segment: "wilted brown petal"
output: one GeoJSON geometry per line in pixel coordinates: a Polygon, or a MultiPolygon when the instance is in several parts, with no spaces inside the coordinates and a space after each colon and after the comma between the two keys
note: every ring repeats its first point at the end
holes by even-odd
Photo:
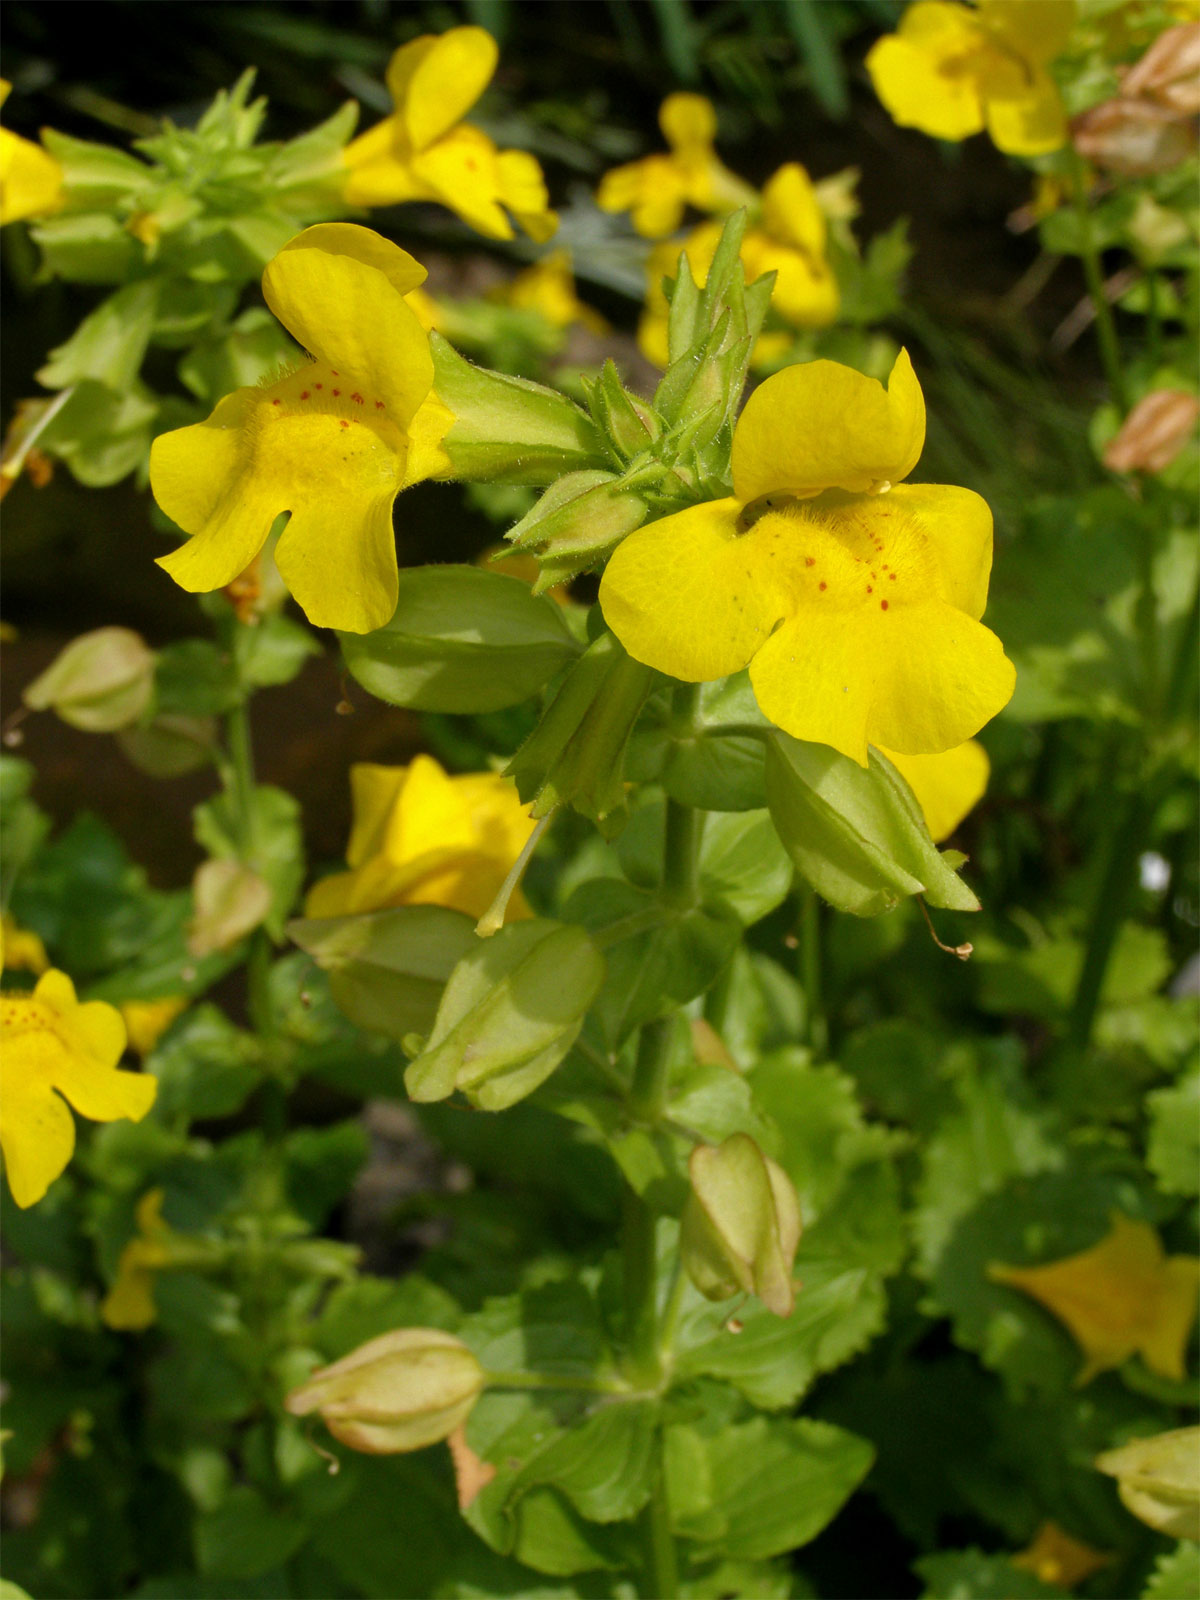
{"type": "Polygon", "coordinates": [[[1132,410],[1117,434],[1106,447],[1103,456],[1104,464],[1114,471],[1127,472],[1136,470],[1159,472],[1165,469],[1184,448],[1200,415],[1200,399],[1186,392],[1160,389],[1145,396],[1132,410]]]}
{"type": "Polygon", "coordinates": [[[1125,75],[1122,81],[1122,97],[1138,96],[1148,97],[1181,117],[1200,113],[1200,23],[1185,23],[1169,29],[1160,36],[1141,59],[1125,75]]]}
{"type": "Polygon", "coordinates": [[[1100,169],[1128,176],[1146,176],[1172,170],[1194,152],[1197,143],[1196,128],[1165,107],[1152,101],[1122,97],[1104,102],[1073,121],[1072,140],[1078,152],[1100,169]]]}

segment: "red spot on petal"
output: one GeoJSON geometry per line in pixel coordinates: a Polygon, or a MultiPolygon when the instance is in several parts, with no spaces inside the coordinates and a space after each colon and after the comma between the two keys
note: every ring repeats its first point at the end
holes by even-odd
{"type": "Polygon", "coordinates": [[[330,393],[335,397],[339,397],[341,392],[340,389],[335,388],[330,393]]]}
{"type": "Polygon", "coordinates": [[[806,567],[811,567],[815,565],[815,558],[806,555],[805,562],[806,567]]]}
{"type": "Polygon", "coordinates": [[[885,611],[887,610],[889,604],[887,599],[880,601],[881,609],[885,611]]]}
{"type": "Polygon", "coordinates": [[[310,396],[310,392],[306,390],[301,393],[300,398],[302,400],[307,400],[310,396]]]}
{"type": "Polygon", "coordinates": [[[889,572],[889,581],[896,581],[897,574],[894,572],[889,572]]]}
{"type": "Polygon", "coordinates": [[[323,383],[316,383],[314,387],[318,390],[323,390],[323,383]]]}
{"type": "Polygon", "coordinates": [[[822,592],[827,589],[827,583],[823,581],[819,583],[819,588],[822,592]]]}
{"type": "Polygon", "coordinates": [[[339,377],[339,372],[331,368],[331,376],[335,377],[339,377]]]}
{"type": "Polygon", "coordinates": [[[349,422],[344,419],[340,421],[340,426],[344,429],[349,428],[349,422]]]}
{"type": "Polygon", "coordinates": [[[351,395],[352,401],[360,405],[364,403],[362,395],[356,392],[351,395]]]}
{"type": "Polygon", "coordinates": [[[271,401],[273,406],[279,406],[281,403],[280,399],[276,398],[271,401]]]}
{"type": "Polygon", "coordinates": [[[375,400],[374,404],[376,409],[385,409],[383,401],[379,400],[375,400]]]}
{"type": "Polygon", "coordinates": [[[869,594],[873,592],[873,585],[868,584],[866,587],[866,592],[869,594]]]}

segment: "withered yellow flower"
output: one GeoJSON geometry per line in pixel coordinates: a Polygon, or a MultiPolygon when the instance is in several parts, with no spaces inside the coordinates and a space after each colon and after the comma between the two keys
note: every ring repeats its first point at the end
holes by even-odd
{"type": "Polygon", "coordinates": [[[483,131],[460,120],[485,90],[496,69],[499,48],[483,28],[465,25],[440,35],[423,35],[395,51],[386,73],[394,105],[393,113],[349,144],[342,155],[349,170],[344,193],[350,205],[378,206],[425,199],[445,205],[480,233],[497,238],[513,238],[509,212],[529,236],[542,243],[556,231],[557,217],[550,207],[541,168],[533,156],[521,150],[499,150],[483,131]]]}
{"type": "MultiPolygon", "coordinates": [[[[319,881],[308,894],[305,911],[312,918],[348,915],[402,905],[429,904],[446,906],[478,919],[488,909],[534,828],[511,780],[493,772],[450,777],[433,757],[420,754],[407,768],[357,764],[350,769],[354,820],[346,858],[350,869],[319,881]]],[[[509,902],[509,918],[530,914],[518,890],[509,902]]]]}
{"type": "Polygon", "coordinates": [[[751,396],[734,431],[732,462],[734,497],[697,505],[638,529],[616,549],[601,582],[600,599],[607,622],[633,658],[684,681],[702,683],[748,667],[763,714],[796,738],[830,745],[865,766],[869,744],[905,755],[939,754],[964,742],[1008,702],[1016,677],[997,637],[981,624],[991,567],[992,515],[981,497],[957,486],[900,484],[917,463],[924,442],[925,414],[921,390],[906,352],[900,352],[887,388],[849,368],[824,360],[792,366],[767,379],[751,396]]]}
{"type": "Polygon", "coordinates": [[[882,36],[868,53],[866,64],[877,94],[895,121],[941,139],[959,141],[986,129],[999,149],[1013,155],[1032,156],[1054,151],[1066,143],[1068,131],[1064,108],[1047,64],[1064,49],[1075,17],[1075,0],[983,0],[975,7],[948,0],[919,0],[905,11],[896,33],[882,36]]]}
{"type": "Polygon", "coordinates": [[[161,508],[193,537],[159,562],[182,587],[196,593],[226,586],[245,570],[264,545],[277,515],[291,513],[273,556],[282,580],[314,624],[362,634],[384,625],[395,610],[398,582],[391,507],[401,489],[450,467],[439,444],[454,418],[433,392],[433,365],[427,333],[404,298],[426,275],[413,257],[370,230],[350,224],[320,224],[299,234],[269,263],[262,280],[266,303],[313,358],[272,384],[238,389],[220,401],[207,420],[156,438],[150,461],[151,485],[161,508]]]}
{"type": "Polygon", "coordinates": [[[1086,1358],[1076,1382],[1081,1385],[1139,1353],[1152,1373],[1179,1381],[1185,1377],[1185,1351],[1196,1313],[1197,1292],[1200,1287],[1200,1260],[1187,1256],[1166,1256],[1157,1231],[1114,1210],[1109,1233],[1089,1250],[1033,1268],[991,1264],[987,1276],[1033,1297],[1065,1325],[1086,1358]]]}

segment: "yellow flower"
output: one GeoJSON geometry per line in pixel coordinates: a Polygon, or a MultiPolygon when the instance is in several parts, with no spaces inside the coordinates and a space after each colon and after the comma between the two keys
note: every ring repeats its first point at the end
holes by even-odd
{"type": "Polygon", "coordinates": [[[152,1051],[159,1038],[188,1005],[188,999],[182,995],[149,1000],[132,1000],[121,1002],[119,1008],[126,1026],[129,1046],[137,1054],[144,1057],[152,1051]]]}
{"type": "Polygon", "coordinates": [[[940,754],[906,755],[886,750],[881,751],[909,784],[920,806],[933,841],[939,844],[952,833],[983,796],[990,773],[990,763],[982,746],[974,739],[940,754]]]}
{"type": "MultiPolygon", "coordinates": [[[[840,303],[838,284],[826,260],[827,225],[807,170],[796,162],[782,167],[764,187],[759,222],[747,228],[739,254],[748,284],[771,270],[777,274],[771,301],[772,310],[794,328],[825,327],[836,319],[840,303]]],[[[639,325],[638,340],[644,355],[658,365],[666,367],[668,305],[661,280],[675,276],[681,247],[671,241],[655,246],[647,261],[647,308],[639,325]]],[[[697,284],[704,284],[721,237],[722,225],[711,221],[696,228],[681,246],[697,284]]],[[[773,354],[778,335],[769,332],[760,338],[755,357],[761,359],[773,354]]]]}
{"type": "Polygon", "coordinates": [[[1028,1293],[1063,1322],[1086,1358],[1076,1382],[1083,1385],[1099,1373],[1119,1366],[1137,1352],[1151,1371],[1168,1379],[1181,1380],[1186,1376],[1185,1352],[1196,1313],[1197,1292],[1200,1287],[1200,1260],[1183,1256],[1166,1257],[1157,1231],[1114,1210],[1109,1234],[1090,1249],[1054,1262],[1024,1269],[994,1263],[988,1269],[989,1278],[1028,1293]]]}
{"type": "Polygon", "coordinates": [[[83,1115],[96,1121],[141,1120],[154,1102],[158,1084],[154,1078],[115,1069],[126,1043],[125,1026],[116,1008],[100,1000],[79,1004],[72,981],[61,971],[50,969],[29,994],[0,994],[0,1035],[3,1045],[3,1083],[0,1137],[10,1189],[17,1204],[24,1209],[41,1199],[69,1162],[75,1146],[75,1125],[67,1102],[83,1115]]]}
{"type": "Polygon", "coordinates": [[[1068,141],[1065,110],[1046,65],[1064,48],[1074,20],[1075,0],[984,0],[975,8],[945,0],[918,0],[903,15],[897,32],[878,39],[865,61],[877,93],[895,122],[946,140],[959,141],[986,128],[1000,150],[1028,157],[1056,150],[1068,141]]]}
{"type": "Polygon", "coordinates": [[[604,334],[609,326],[600,314],[580,300],[576,294],[569,252],[558,250],[547,255],[516,276],[508,287],[504,297],[510,306],[537,312],[553,325],[564,328],[578,322],[593,333],[604,334]]]}
{"type": "Polygon", "coordinates": [[[27,970],[39,975],[47,971],[50,965],[43,941],[37,934],[20,927],[9,913],[5,913],[0,921],[0,933],[2,937],[3,965],[13,969],[27,970]]]}
{"type": "Polygon", "coordinates": [[[168,1243],[172,1230],[162,1219],[163,1190],[157,1188],[149,1191],[139,1200],[135,1212],[138,1234],[123,1247],[119,1260],[116,1280],[100,1308],[101,1319],[110,1327],[121,1330],[140,1330],[152,1325],[157,1315],[153,1294],[155,1273],[170,1263],[171,1255],[168,1243]]]}
{"type": "Polygon", "coordinates": [[[770,377],[752,394],[734,430],[732,462],[734,497],[700,504],[641,528],[619,545],[601,582],[600,601],[608,623],[633,658],[687,682],[714,680],[747,666],[762,712],[793,737],[832,746],[866,766],[868,743],[906,755],[939,753],[962,743],[1008,703],[1016,677],[998,639],[979,622],[986,600],[992,545],[991,513],[979,495],[953,486],[896,484],[916,466],[925,436],[924,401],[907,352],[900,352],[887,388],[838,363],[822,360],[790,367],[770,377]]]}
{"type": "MultiPolygon", "coordinates": [[[[59,163],[40,146],[5,129],[0,129],[0,225],[25,218],[41,216],[54,211],[60,206],[63,173],[59,163]]],[[[0,79],[0,106],[7,98],[12,89],[9,81],[0,79]]]]}
{"type": "Polygon", "coordinates": [[[660,108],[659,123],[670,152],[655,154],[611,170],[603,177],[596,196],[598,207],[609,212],[630,211],[635,230],[646,238],[659,238],[676,230],[688,205],[710,213],[725,214],[754,199],[753,191],[721,164],[713,147],[717,124],[714,108],[706,98],[688,92],[669,95],[660,108]]]}
{"type": "Polygon", "coordinates": [[[299,233],[268,265],[262,281],[267,304],[314,358],[268,386],[240,388],[220,401],[207,421],[161,435],[151,447],[151,486],[162,509],[193,537],[159,562],[182,587],[193,592],[223,588],[245,570],[262,547],[278,514],[292,513],[273,555],[279,574],[312,623],[349,632],[367,633],[389,621],[397,599],[397,568],[391,505],[402,488],[450,467],[439,444],[454,418],[432,392],[433,366],[427,335],[404,296],[426,276],[419,262],[370,230],[350,224],[322,224],[299,233]]]}
{"type": "MultiPolygon", "coordinates": [[[[421,754],[407,768],[359,764],[350,768],[354,818],[347,854],[350,870],[319,881],[307,896],[306,915],[313,918],[349,915],[400,905],[429,904],[451,907],[477,919],[488,909],[534,827],[511,780],[491,772],[449,777],[434,758],[421,754]]],[[[510,916],[530,914],[519,892],[510,901],[510,916]]]]}
{"type": "Polygon", "coordinates": [[[348,144],[342,156],[349,170],[344,193],[350,205],[377,206],[427,199],[447,206],[480,233],[503,240],[514,236],[506,211],[539,243],[549,238],[557,229],[557,216],[550,210],[542,170],[533,156],[519,150],[500,151],[480,129],[460,121],[491,81],[499,53],[494,39],[482,28],[466,25],[439,35],[425,34],[394,52],[386,73],[395,108],[394,113],[348,144]]]}
{"type": "Polygon", "coordinates": [[[1114,1556],[1097,1550],[1067,1533],[1054,1522],[1048,1520],[1042,1524],[1031,1544],[1010,1558],[1015,1567],[1032,1573],[1044,1584],[1070,1589],[1094,1573],[1111,1564],[1114,1556]]]}

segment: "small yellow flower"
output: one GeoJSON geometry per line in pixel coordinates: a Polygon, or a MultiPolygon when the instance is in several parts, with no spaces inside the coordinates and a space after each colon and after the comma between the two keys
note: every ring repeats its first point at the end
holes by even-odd
{"type": "Polygon", "coordinates": [[[974,739],[939,754],[905,755],[887,750],[881,751],[909,784],[922,810],[932,840],[937,844],[948,838],[984,795],[990,773],[990,763],[982,746],[974,739]]]}
{"type": "Polygon", "coordinates": [[[138,1234],[123,1247],[119,1260],[116,1280],[100,1308],[101,1320],[114,1329],[135,1331],[151,1326],[157,1315],[153,1292],[155,1273],[169,1264],[171,1257],[168,1241],[172,1231],[162,1218],[163,1191],[157,1188],[149,1191],[139,1200],[135,1212],[138,1234]]]}
{"type": "MultiPolygon", "coordinates": [[[[434,758],[421,754],[407,768],[359,764],[350,768],[354,818],[347,854],[350,870],[319,881],[307,895],[306,916],[315,918],[347,915],[402,905],[427,904],[446,906],[478,919],[488,909],[534,827],[511,780],[491,772],[449,777],[434,758]]],[[[530,914],[518,891],[509,903],[509,916],[530,914]]]]}
{"type": "Polygon", "coordinates": [[[721,164],[713,147],[716,130],[716,112],[706,97],[678,92],[666,98],[659,110],[659,125],[670,149],[611,170],[603,177],[596,196],[598,207],[609,212],[630,211],[634,227],[643,237],[660,238],[679,227],[687,205],[708,213],[725,214],[754,200],[753,191],[721,164]]]}
{"type": "MultiPolygon", "coordinates": [[[[770,306],[790,326],[803,329],[827,326],[835,320],[841,303],[837,281],[826,260],[827,226],[816,191],[804,166],[791,162],[777,171],[764,188],[758,222],[747,228],[739,251],[748,284],[769,271],[777,273],[770,306]]],[[[638,340],[643,354],[660,366],[666,366],[668,305],[661,280],[675,276],[680,253],[686,253],[694,280],[703,287],[721,238],[722,225],[712,221],[696,228],[681,246],[672,242],[659,243],[650,253],[647,263],[647,308],[639,325],[638,340]]],[[[778,335],[769,332],[761,337],[755,358],[772,355],[778,335]]]]}
{"type": "Polygon", "coordinates": [[[1063,1322],[1086,1358],[1076,1382],[1082,1385],[1103,1371],[1119,1366],[1137,1352],[1152,1372],[1176,1381],[1186,1377],[1185,1352],[1196,1313],[1197,1292],[1200,1287],[1200,1260],[1183,1256],[1166,1257],[1157,1231],[1114,1210],[1109,1233],[1090,1249],[1051,1263],[1024,1269],[995,1263],[988,1268],[988,1277],[1030,1295],[1063,1322]]]}
{"type": "Polygon", "coordinates": [[[866,766],[868,743],[906,755],[936,754],[962,744],[1009,701],[1016,677],[998,639],[978,621],[985,606],[992,551],[991,513],[979,495],[953,486],[900,484],[920,457],[925,429],[924,399],[906,352],[900,352],[886,388],[843,365],[823,360],[788,367],[765,381],[751,396],[734,431],[732,463],[734,497],[697,505],[636,530],[617,548],[601,581],[600,600],[607,622],[633,658],[687,682],[709,681],[748,667],[764,715],[794,737],[831,746],[866,766]]]}
{"type": "Polygon", "coordinates": [[[1111,1564],[1114,1557],[1092,1547],[1068,1534],[1053,1521],[1046,1521],[1041,1526],[1031,1544],[1010,1558],[1015,1567],[1032,1573],[1045,1584],[1070,1589],[1094,1573],[1111,1564]]]}
{"type": "Polygon", "coordinates": [[[43,974],[31,994],[0,994],[0,1038],[3,1044],[3,1083],[0,1137],[10,1189],[17,1204],[24,1209],[41,1199],[69,1162],[75,1146],[75,1126],[67,1101],[81,1114],[96,1121],[141,1120],[154,1102],[158,1084],[154,1078],[116,1069],[126,1043],[125,1026],[116,1008],[100,1000],[79,1004],[71,978],[53,968],[43,974]]]}
{"type": "Polygon", "coordinates": [[[547,255],[516,276],[508,287],[504,297],[508,304],[516,308],[535,311],[556,327],[565,328],[577,323],[597,334],[604,334],[609,326],[600,314],[580,300],[576,293],[569,252],[559,249],[547,255]]]}
{"type": "MultiPolygon", "coordinates": [[[[40,146],[5,129],[0,129],[0,226],[16,220],[45,215],[58,209],[62,202],[62,170],[58,162],[40,146]]],[[[0,106],[7,99],[12,85],[0,78],[0,106]]]]}
{"type": "Polygon", "coordinates": [[[439,35],[423,35],[394,52],[386,74],[395,109],[391,115],[351,142],[342,154],[349,171],[344,197],[351,205],[378,206],[418,200],[437,201],[455,212],[476,231],[495,238],[513,238],[509,211],[526,233],[541,243],[557,230],[539,163],[525,151],[501,150],[480,129],[460,121],[483,92],[495,72],[499,52],[493,38],[482,28],[466,25],[439,35]]]}
{"type": "Polygon", "coordinates": [[[149,1000],[132,1000],[121,1002],[119,1008],[127,1030],[129,1047],[137,1054],[144,1057],[152,1051],[158,1040],[170,1025],[187,1007],[188,999],[183,995],[149,1000]]]}
{"type": "Polygon", "coordinates": [[[424,269],[409,255],[370,230],[350,224],[320,224],[297,235],[268,265],[262,281],[267,304],[314,358],[269,386],[240,388],[220,401],[206,421],[159,436],[151,448],[151,485],[161,508],[193,537],[159,562],[184,589],[194,592],[222,588],[239,576],[260,551],[279,513],[292,513],[273,555],[279,574],[312,623],[362,634],[386,624],[395,608],[398,584],[391,506],[401,489],[450,467],[439,443],[454,419],[433,392],[433,366],[427,334],[404,297],[424,279],[424,269]]]}
{"type": "Polygon", "coordinates": [[[866,64],[878,96],[895,121],[941,139],[960,141],[986,128],[999,149],[1018,156],[1042,155],[1065,145],[1068,134],[1065,110],[1046,65],[1063,50],[1075,18],[1075,0],[981,0],[976,8],[946,0],[918,0],[903,14],[897,33],[882,36],[868,54],[866,64]]]}

